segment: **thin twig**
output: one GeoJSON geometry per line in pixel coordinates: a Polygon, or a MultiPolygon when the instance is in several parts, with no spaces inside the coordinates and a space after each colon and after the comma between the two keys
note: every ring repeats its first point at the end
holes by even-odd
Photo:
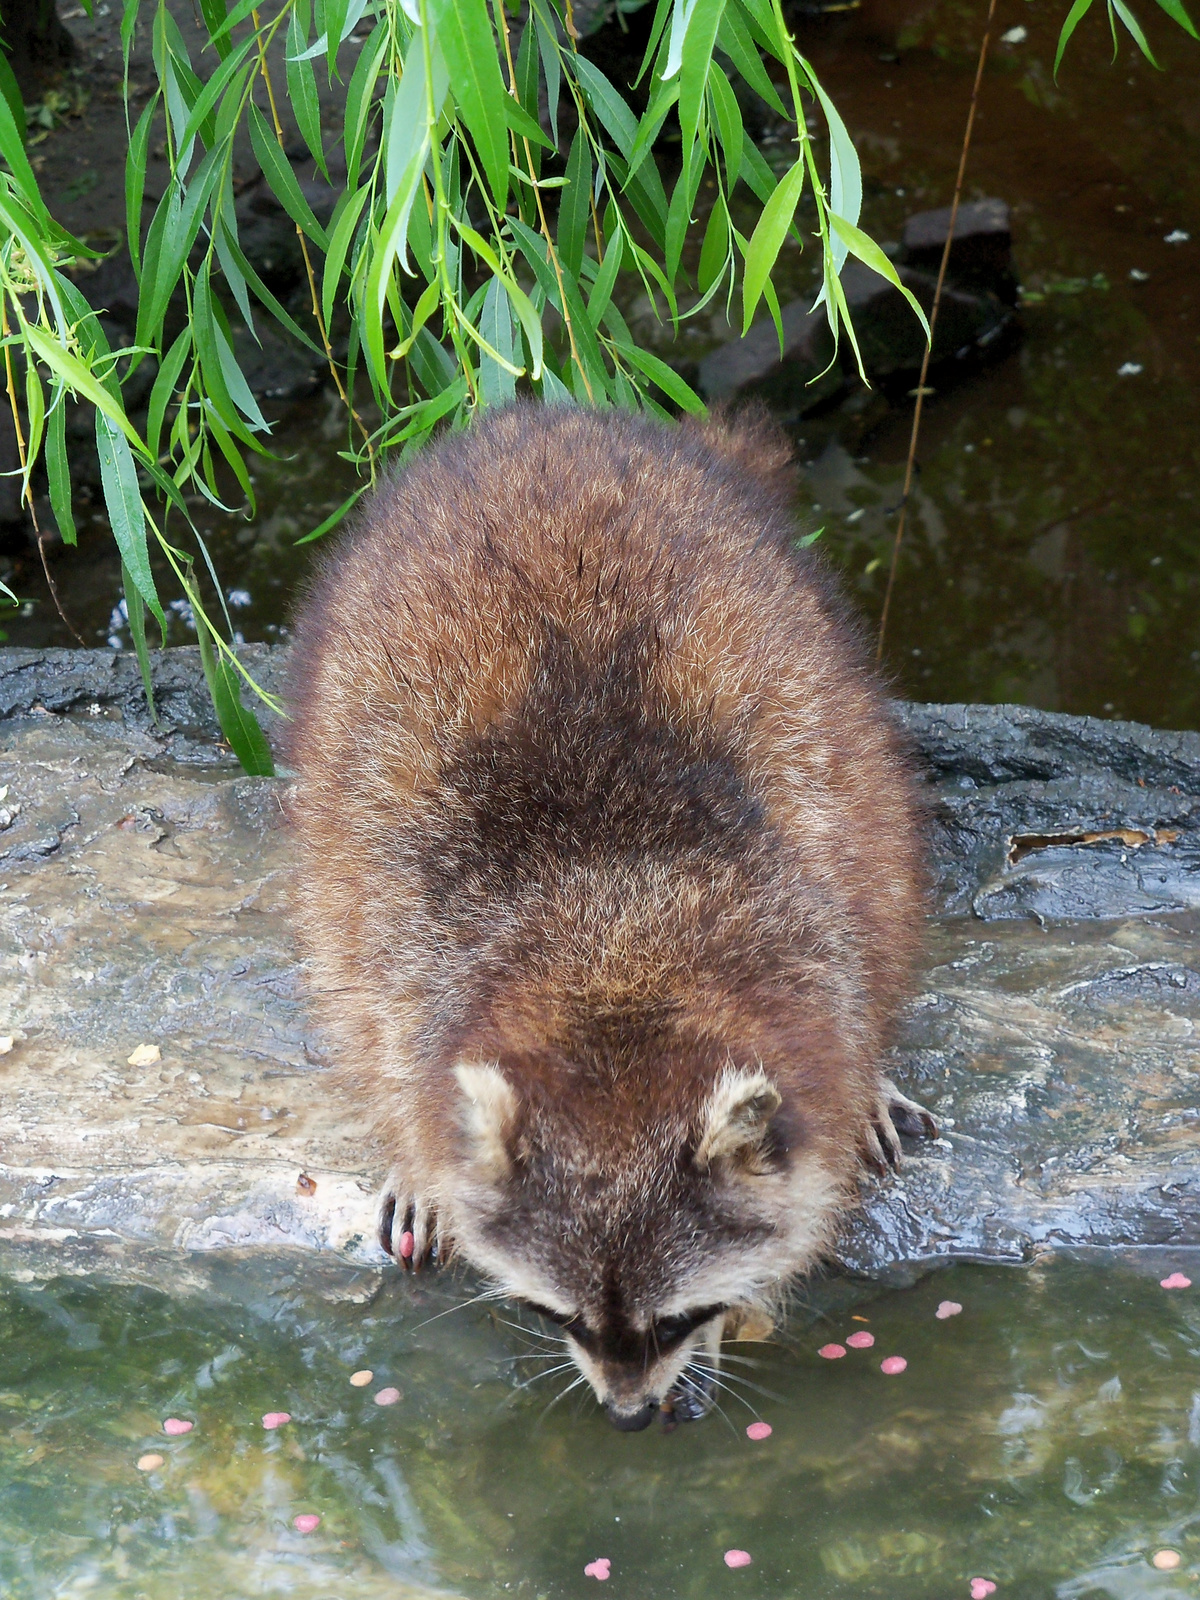
{"type": "Polygon", "coordinates": [[[877,663],[882,661],[885,635],[915,468],[916,454],[925,396],[928,391],[926,384],[940,304],[951,251],[981,85],[998,0],[990,0],[968,112],[946,238],[941,259],[929,321],[930,337],[923,356],[918,384],[899,515],[879,629],[876,656],[877,663]]]}
{"type": "Polygon", "coordinates": [[[23,478],[23,493],[33,525],[39,555],[48,588],[60,618],[80,646],[86,649],[87,644],[66,613],[49,566],[46,550],[46,536],[40,526],[32,492],[31,469],[27,461],[26,443],[21,423],[15,386],[11,347],[7,342],[10,331],[6,299],[0,303],[0,326],[5,342],[5,359],[7,391],[18,449],[19,460],[23,478]]]}

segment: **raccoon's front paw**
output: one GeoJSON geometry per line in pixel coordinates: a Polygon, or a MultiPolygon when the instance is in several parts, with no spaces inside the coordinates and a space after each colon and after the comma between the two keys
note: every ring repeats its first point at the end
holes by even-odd
{"type": "Polygon", "coordinates": [[[902,1153],[900,1136],[938,1138],[938,1126],[927,1110],[901,1093],[890,1080],[881,1079],[875,1107],[863,1139],[865,1161],[877,1172],[886,1173],[889,1167],[898,1167],[902,1153]]]}
{"type": "Polygon", "coordinates": [[[379,1230],[379,1240],[382,1247],[404,1270],[416,1270],[445,1262],[449,1252],[449,1241],[440,1233],[436,1207],[419,1197],[401,1196],[389,1185],[384,1192],[381,1203],[379,1230]]]}

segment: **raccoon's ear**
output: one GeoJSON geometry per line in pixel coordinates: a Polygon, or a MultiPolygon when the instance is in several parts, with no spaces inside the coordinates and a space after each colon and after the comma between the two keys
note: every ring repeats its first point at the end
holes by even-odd
{"type": "Polygon", "coordinates": [[[764,1072],[727,1068],[718,1080],[701,1114],[701,1132],[694,1159],[696,1166],[705,1171],[718,1161],[736,1158],[755,1166],[764,1156],[770,1120],[781,1104],[781,1095],[764,1072]]]}
{"type": "Polygon", "coordinates": [[[490,1180],[497,1181],[507,1176],[512,1166],[510,1140],[518,1107],[516,1094],[503,1074],[492,1064],[464,1064],[455,1067],[454,1073],[465,1099],[462,1122],[470,1143],[475,1163],[490,1180]]]}

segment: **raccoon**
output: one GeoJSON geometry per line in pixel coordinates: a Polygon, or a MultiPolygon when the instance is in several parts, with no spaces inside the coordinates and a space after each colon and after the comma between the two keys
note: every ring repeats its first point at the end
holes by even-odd
{"type": "Polygon", "coordinates": [[[819,1260],[854,1193],[861,1159],[882,1171],[901,1154],[897,1132],[936,1133],[930,1117],[882,1076],[881,1060],[913,967],[922,921],[922,869],[915,790],[860,642],[817,555],[799,545],[789,444],[765,415],[736,415],[670,425],[622,412],[516,404],[440,441],[385,485],[313,584],[296,620],[292,692],[299,928],[342,1075],[391,1169],[381,1207],[381,1244],[410,1270],[457,1251],[499,1287],[561,1326],[567,1349],[617,1428],[641,1429],[665,1402],[702,1410],[723,1332],[819,1260]]]}

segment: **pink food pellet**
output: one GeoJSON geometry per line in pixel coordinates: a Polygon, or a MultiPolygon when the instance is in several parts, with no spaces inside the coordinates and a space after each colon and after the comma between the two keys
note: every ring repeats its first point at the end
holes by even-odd
{"type": "Polygon", "coordinates": [[[881,1371],[886,1375],[897,1375],[905,1371],[908,1364],[905,1358],[898,1356],[891,1356],[884,1359],[880,1365],[881,1371]]]}
{"type": "Polygon", "coordinates": [[[163,1421],[163,1431],[170,1436],[180,1436],[192,1431],[194,1425],[192,1421],[170,1417],[163,1421]]]}
{"type": "Polygon", "coordinates": [[[1174,1570],[1180,1566],[1182,1558],[1179,1552],[1165,1547],[1156,1552],[1152,1558],[1152,1565],[1159,1570],[1174,1570]]]}
{"type": "Polygon", "coordinates": [[[405,1231],[401,1236],[399,1247],[399,1251],[401,1258],[408,1260],[412,1258],[415,1246],[414,1234],[410,1231],[405,1231]]]}
{"type": "Polygon", "coordinates": [[[735,1549],[725,1551],[724,1558],[725,1565],[732,1569],[746,1567],[752,1564],[752,1557],[747,1551],[735,1549]]]}
{"type": "Polygon", "coordinates": [[[587,1564],[584,1569],[585,1576],[591,1577],[599,1581],[609,1580],[611,1563],[610,1558],[599,1558],[587,1564]]]}
{"type": "Polygon", "coordinates": [[[980,1577],[976,1577],[971,1580],[970,1587],[971,1600],[984,1600],[996,1590],[996,1584],[990,1580],[980,1577]]]}
{"type": "Polygon", "coordinates": [[[320,1515],[313,1513],[304,1513],[296,1516],[293,1520],[293,1526],[300,1532],[305,1534],[313,1532],[319,1525],[321,1521],[320,1515]]]}
{"type": "Polygon", "coordinates": [[[396,1387],[386,1387],[379,1390],[374,1396],[374,1402],[379,1406],[389,1406],[398,1402],[401,1398],[401,1392],[396,1387]]]}
{"type": "Polygon", "coordinates": [[[944,1320],[962,1313],[963,1308],[960,1303],[949,1300],[944,1300],[938,1306],[935,1313],[935,1317],[940,1320],[944,1320]]]}
{"type": "Polygon", "coordinates": [[[760,1441],[770,1437],[773,1431],[771,1425],[762,1421],[758,1421],[749,1425],[746,1429],[747,1437],[754,1441],[760,1441]]]}
{"type": "Polygon", "coordinates": [[[817,1352],[820,1357],[829,1360],[840,1359],[846,1355],[846,1347],[836,1343],[830,1343],[821,1347],[817,1352]]]}
{"type": "Polygon", "coordinates": [[[291,1421],[291,1414],[282,1411],[265,1413],[262,1417],[262,1427],[267,1430],[274,1430],[291,1421]]]}
{"type": "Polygon", "coordinates": [[[875,1342],[874,1334],[864,1331],[852,1333],[846,1340],[846,1344],[850,1347],[857,1349],[864,1349],[872,1347],[875,1342]]]}
{"type": "Polygon", "coordinates": [[[1160,1281],[1160,1286],[1166,1289],[1183,1289],[1191,1286],[1191,1280],[1180,1272],[1176,1271],[1160,1281]]]}

